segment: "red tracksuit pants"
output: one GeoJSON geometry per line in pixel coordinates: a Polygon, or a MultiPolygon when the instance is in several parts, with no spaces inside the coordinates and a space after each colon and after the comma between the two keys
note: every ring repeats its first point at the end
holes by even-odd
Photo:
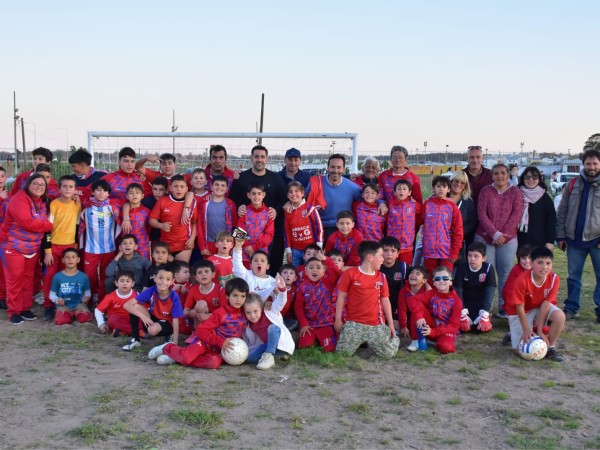
{"type": "Polygon", "coordinates": [[[102,301],[102,300],[106,294],[104,284],[106,276],[106,268],[115,256],[117,252],[111,252],[107,253],[101,254],[84,253],[84,273],[88,276],[90,283],[92,294],[96,294],[98,298],[98,302],[102,301]]]}
{"type": "Polygon", "coordinates": [[[0,300],[6,300],[6,286],[4,274],[4,266],[2,262],[0,260],[0,300]]]}
{"type": "Polygon", "coordinates": [[[7,311],[9,320],[15,314],[30,310],[33,303],[33,279],[37,264],[39,267],[39,252],[32,257],[28,258],[16,251],[3,249],[1,254],[4,271],[6,290],[7,311]]]}
{"type": "MultiPolygon", "coordinates": [[[[443,354],[452,353],[456,351],[455,346],[455,341],[456,335],[450,334],[445,334],[432,338],[428,337],[426,338],[436,342],[439,351],[443,354]]],[[[411,318],[410,327],[410,332],[412,340],[417,340],[418,336],[416,325],[416,320],[411,318]]],[[[426,310],[423,312],[426,323],[432,328],[436,326],[434,319],[429,311],[426,310]]]]}
{"type": "Polygon", "coordinates": [[[189,366],[198,368],[213,369],[217,369],[223,362],[221,355],[218,351],[209,349],[205,344],[198,340],[197,342],[184,348],[171,343],[166,345],[163,349],[163,354],[167,355],[177,362],[185,366],[189,366]]]}
{"type": "Polygon", "coordinates": [[[336,345],[335,332],[333,326],[323,326],[325,327],[311,328],[308,333],[301,337],[299,337],[298,348],[303,348],[313,346],[318,342],[325,352],[331,352],[335,351],[336,345]]]}
{"type": "MultiPolygon", "coordinates": [[[[120,333],[132,336],[131,330],[130,319],[129,314],[125,315],[119,314],[113,314],[108,317],[107,324],[111,330],[118,329],[120,333]]],[[[140,331],[144,331],[143,324],[140,320],[139,329],[140,331]]]]}

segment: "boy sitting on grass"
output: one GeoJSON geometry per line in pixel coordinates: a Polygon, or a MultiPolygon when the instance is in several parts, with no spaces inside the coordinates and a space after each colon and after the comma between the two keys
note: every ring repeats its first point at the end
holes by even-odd
{"type": "Polygon", "coordinates": [[[58,325],[71,324],[74,317],[78,322],[83,323],[88,322],[92,320],[92,315],[87,305],[91,297],[91,291],[89,279],[85,273],[81,272],[77,269],[80,260],[78,251],[74,248],[69,248],[63,251],[62,261],[65,268],[63,271],[59,272],[53,277],[50,292],[50,299],[56,304],[57,308],[54,322],[58,325]]]}
{"type": "Polygon", "coordinates": [[[556,362],[562,362],[565,358],[556,351],[556,344],[564,326],[565,320],[565,314],[556,304],[556,297],[559,291],[560,281],[559,276],[552,272],[553,255],[552,251],[545,247],[537,247],[531,251],[532,268],[524,273],[515,281],[513,294],[505,306],[505,310],[509,316],[509,323],[512,346],[516,352],[521,341],[529,342],[534,335],[533,326],[534,321],[538,323],[537,334],[548,344],[548,350],[546,358],[556,362]],[[544,331],[544,326],[549,325],[549,330],[547,335],[544,331]]]}
{"type": "Polygon", "coordinates": [[[115,280],[116,290],[106,296],[95,309],[95,315],[98,325],[99,331],[103,334],[107,334],[112,328],[112,336],[117,337],[122,334],[127,335],[131,335],[131,327],[129,318],[129,314],[124,308],[124,304],[128,301],[135,298],[138,293],[133,289],[134,279],[134,274],[130,271],[125,270],[118,273],[115,280]],[[107,317],[105,321],[105,313],[107,317]]]}
{"type": "Polygon", "coordinates": [[[186,348],[171,343],[163,344],[152,349],[148,354],[148,359],[156,359],[157,363],[163,365],[172,364],[176,362],[186,366],[209,369],[216,369],[222,364],[221,349],[232,347],[231,338],[242,338],[245,316],[244,318],[243,306],[249,293],[248,283],[239,277],[227,282],[225,289],[228,303],[223,305],[214,312],[206,321],[202,322],[196,330],[197,340],[186,348]]]}
{"type": "Polygon", "coordinates": [[[334,330],[340,333],[336,351],[346,355],[351,355],[355,353],[359,346],[365,342],[373,349],[378,356],[389,358],[395,356],[398,350],[399,340],[395,333],[389,296],[389,290],[385,276],[379,270],[383,262],[383,250],[380,243],[373,241],[362,241],[357,248],[361,263],[360,266],[350,268],[343,273],[337,286],[338,292],[335,314],[334,330]],[[342,312],[346,310],[346,323],[342,323],[342,312]]]}
{"type": "Polygon", "coordinates": [[[154,286],[145,290],[135,298],[125,303],[124,308],[129,312],[132,338],[122,349],[129,352],[140,345],[139,321],[143,322],[144,331],[153,336],[163,336],[168,339],[172,336],[172,342],[177,344],[179,336],[179,319],[183,318],[183,309],[178,296],[171,288],[174,278],[174,271],[170,265],[164,265],[159,267],[154,286]]]}
{"type": "Polygon", "coordinates": [[[443,354],[455,352],[455,340],[459,330],[462,305],[460,298],[452,288],[452,276],[449,268],[445,266],[438,266],[433,272],[433,290],[413,296],[408,299],[408,306],[412,316],[411,323],[411,336],[413,340],[417,340],[418,336],[417,328],[420,328],[422,335],[428,339],[436,341],[438,350],[443,354]]]}

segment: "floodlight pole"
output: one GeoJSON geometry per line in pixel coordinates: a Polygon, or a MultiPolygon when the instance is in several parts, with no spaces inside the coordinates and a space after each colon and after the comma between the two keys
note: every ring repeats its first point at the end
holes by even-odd
{"type": "MultiPolygon", "coordinates": [[[[265,95],[266,94],[262,93],[261,98],[261,107],[260,122],[259,133],[263,133],[264,113],[264,105],[265,95]]],[[[260,137],[256,140],[258,145],[262,145],[262,137],[260,137]]]]}

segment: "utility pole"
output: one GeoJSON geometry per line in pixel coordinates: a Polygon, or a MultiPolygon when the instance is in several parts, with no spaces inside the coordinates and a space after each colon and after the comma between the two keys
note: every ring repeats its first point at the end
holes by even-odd
{"type": "MultiPolygon", "coordinates": [[[[175,111],[174,109],[172,114],[173,118],[172,128],[171,130],[173,133],[177,131],[178,127],[175,123],[175,111]]],[[[175,137],[173,137],[172,152],[174,156],[175,154],[175,137]]]]}
{"type": "Polygon", "coordinates": [[[13,92],[14,108],[13,113],[14,117],[14,140],[15,162],[15,169],[16,171],[19,165],[19,157],[17,145],[17,126],[19,118],[18,113],[17,115],[18,109],[16,106],[16,93],[14,90],[13,92]]]}
{"type": "Polygon", "coordinates": [[[445,159],[445,163],[447,166],[448,158],[448,150],[449,146],[447,143],[446,148],[445,159]]]}
{"type": "Polygon", "coordinates": [[[427,162],[426,155],[426,153],[428,142],[426,141],[424,141],[424,157],[425,159],[424,164],[428,163],[427,162]]]}
{"type": "MultiPolygon", "coordinates": [[[[263,132],[264,114],[264,105],[265,95],[266,94],[262,93],[261,98],[261,104],[260,123],[259,132],[261,133],[263,132]]],[[[259,137],[257,141],[258,145],[262,145],[262,137],[259,137]]]]}
{"type": "Polygon", "coordinates": [[[25,136],[24,124],[24,120],[25,119],[21,118],[21,126],[22,138],[23,150],[24,156],[26,153],[25,136]]]}

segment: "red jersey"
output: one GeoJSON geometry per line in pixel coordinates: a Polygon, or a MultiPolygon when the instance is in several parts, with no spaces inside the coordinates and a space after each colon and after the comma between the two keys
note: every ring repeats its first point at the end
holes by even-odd
{"type": "Polygon", "coordinates": [[[526,312],[539,307],[544,301],[548,301],[556,306],[556,299],[560,286],[560,281],[559,276],[552,272],[546,276],[545,280],[539,285],[536,284],[533,278],[532,270],[528,270],[517,278],[514,285],[514,291],[509,304],[505,301],[504,308],[508,315],[516,315],[516,305],[523,304],[526,312]]]}
{"type": "MultiPolygon", "coordinates": [[[[16,194],[19,190],[23,189],[26,183],[28,178],[34,173],[34,169],[28,171],[20,173],[15,180],[11,188],[10,194],[12,195],[16,194]]],[[[56,181],[52,177],[48,183],[47,190],[47,195],[52,201],[60,196],[60,191],[56,181]]]]}
{"type": "Polygon", "coordinates": [[[232,256],[224,257],[217,254],[209,257],[206,259],[212,262],[215,268],[215,273],[213,280],[223,287],[225,286],[226,282],[234,278],[233,269],[232,256]]]}
{"type": "Polygon", "coordinates": [[[363,273],[359,267],[354,267],[344,271],[337,285],[338,291],[347,293],[346,306],[346,320],[363,324],[375,326],[386,323],[381,303],[382,298],[389,298],[389,288],[384,274],[378,271],[371,275],[363,273]]]}
{"type": "Polygon", "coordinates": [[[410,285],[407,282],[399,292],[398,297],[398,321],[401,328],[408,328],[408,299],[414,295],[420,294],[426,292],[425,285],[421,287],[417,294],[412,294],[410,285]]]}
{"type": "MultiPolygon", "coordinates": [[[[148,183],[151,187],[154,181],[158,177],[163,177],[167,179],[168,183],[168,186],[170,189],[171,177],[167,177],[161,172],[145,168],[145,172],[144,174],[146,178],[146,183],[148,183]]],[[[187,185],[189,190],[192,190],[191,179],[191,175],[186,173],[182,174],[187,185]]]]}
{"type": "Polygon", "coordinates": [[[411,197],[418,203],[423,203],[422,194],[419,177],[407,168],[405,168],[405,172],[402,174],[397,174],[393,173],[393,169],[384,170],[378,177],[378,183],[382,190],[383,199],[388,203],[393,199],[395,199],[394,186],[397,181],[401,179],[406,179],[412,184],[411,197]]]}
{"type": "Polygon", "coordinates": [[[193,285],[188,293],[185,304],[185,308],[193,309],[198,301],[205,300],[208,306],[209,312],[213,312],[223,304],[227,304],[227,300],[225,296],[225,290],[217,283],[213,283],[212,288],[207,294],[201,292],[200,285],[193,285]]]}
{"type": "Polygon", "coordinates": [[[518,262],[513,267],[510,272],[502,290],[502,297],[504,301],[504,305],[510,305],[510,308],[514,308],[511,311],[511,315],[515,315],[516,311],[512,302],[511,298],[514,292],[515,282],[521,275],[527,271],[527,269],[522,268],[518,262]]]}
{"type": "Polygon", "coordinates": [[[118,291],[114,291],[106,295],[101,302],[97,305],[97,310],[109,317],[115,315],[129,317],[129,312],[124,309],[123,305],[130,300],[135,298],[138,294],[133,288],[129,295],[123,298],[118,294],[118,291]]]}
{"type": "Polygon", "coordinates": [[[152,210],[150,218],[155,219],[162,223],[171,222],[171,228],[169,232],[160,229],[161,240],[169,244],[169,248],[172,253],[184,250],[186,241],[190,238],[192,231],[192,226],[195,226],[197,218],[197,210],[194,201],[191,208],[192,214],[188,225],[181,224],[181,217],[184,207],[185,199],[177,200],[172,197],[172,195],[168,195],[160,198],[152,210]]]}

